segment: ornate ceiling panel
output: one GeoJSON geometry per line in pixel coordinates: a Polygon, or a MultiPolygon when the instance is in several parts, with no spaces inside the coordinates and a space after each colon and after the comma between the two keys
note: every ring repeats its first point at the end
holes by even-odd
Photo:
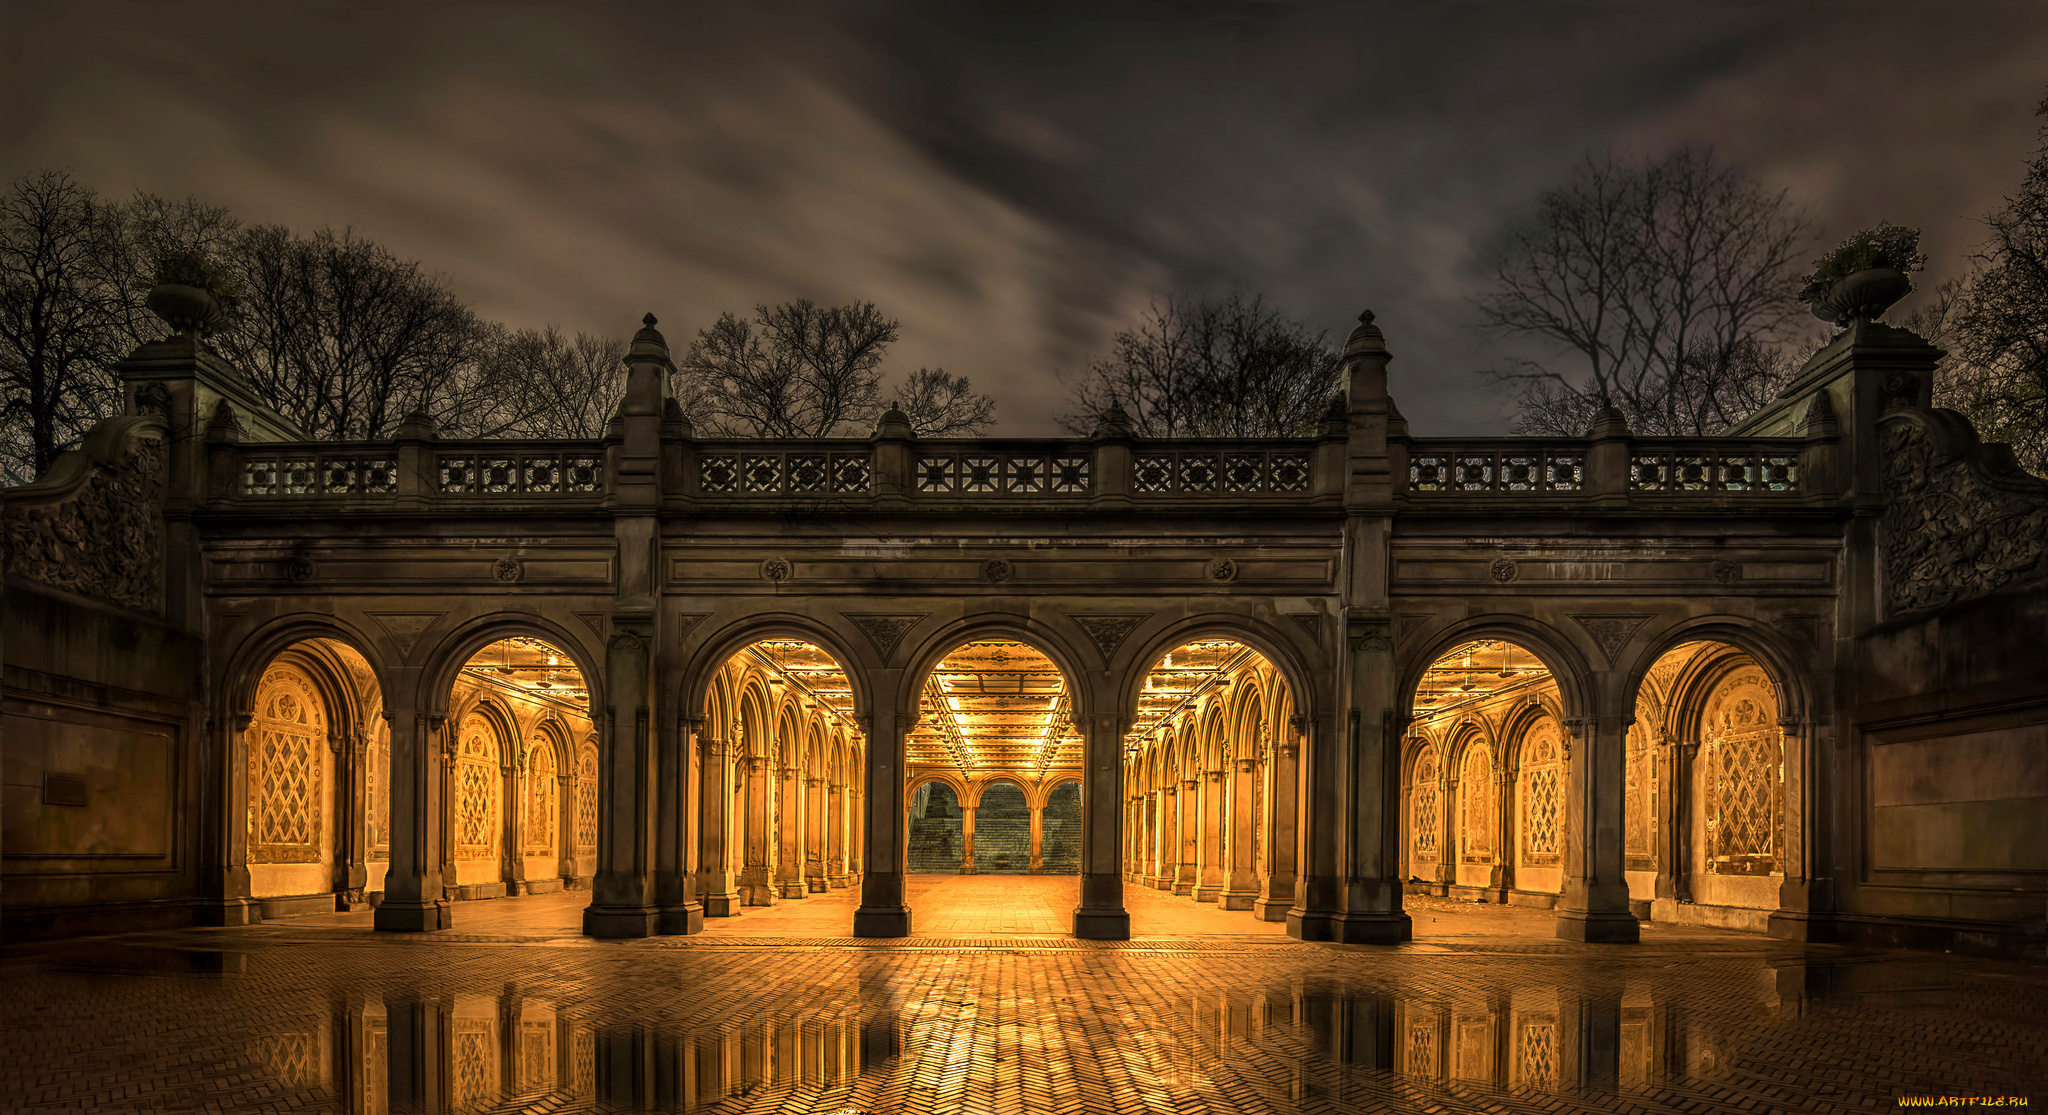
{"type": "Polygon", "coordinates": [[[513,636],[480,649],[463,668],[463,675],[486,687],[512,693],[524,699],[565,709],[588,717],[589,693],[584,679],[569,657],[542,640],[513,636]]]}

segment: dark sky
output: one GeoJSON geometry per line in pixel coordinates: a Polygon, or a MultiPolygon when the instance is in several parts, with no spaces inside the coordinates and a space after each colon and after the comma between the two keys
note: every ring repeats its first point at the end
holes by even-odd
{"type": "Polygon", "coordinates": [[[101,191],[195,194],[252,221],[349,226],[440,272],[483,313],[509,323],[628,333],[651,308],[678,348],[720,311],[797,297],[874,301],[904,324],[890,367],[942,364],[998,398],[1001,434],[1050,434],[1060,381],[1159,292],[1252,289],[1340,339],[1361,307],[1375,309],[1395,354],[1392,389],[1418,435],[1501,431],[1505,404],[1474,375],[1495,352],[1472,327],[1473,246],[1591,151],[1656,155],[1682,143],[1706,143],[1811,209],[1828,243],[1881,218],[1924,226],[1937,278],[1977,236],[1977,218],[2017,184],[2048,83],[2048,9],[2035,5],[1684,5],[936,4],[767,6],[473,4],[45,4],[0,0],[0,175],[62,166],[101,191]]]}

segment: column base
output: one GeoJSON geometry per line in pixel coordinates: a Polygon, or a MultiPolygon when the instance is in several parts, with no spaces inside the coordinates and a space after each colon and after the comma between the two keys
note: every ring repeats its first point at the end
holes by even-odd
{"type": "Polygon", "coordinates": [[[1123,940],[1131,939],[1128,911],[1120,910],[1109,911],[1078,909],[1073,914],[1073,936],[1080,939],[1123,940]]]}
{"type": "Polygon", "coordinates": [[[1193,883],[1189,882],[1173,882],[1170,889],[1173,894],[1182,896],[1191,895],[1194,889],[1193,883]]]}
{"type": "Polygon", "coordinates": [[[806,883],[809,893],[825,893],[829,888],[826,879],[821,876],[807,878],[806,883]]]}
{"type": "Polygon", "coordinates": [[[833,890],[846,889],[850,882],[850,876],[843,874],[831,874],[826,877],[827,888],[833,890]]]}
{"type": "Polygon", "coordinates": [[[708,917],[728,917],[739,916],[742,908],[740,897],[736,894],[706,895],[702,901],[703,913],[708,917]]]}
{"type": "Polygon", "coordinates": [[[1193,888],[1192,896],[1196,902],[1217,902],[1221,896],[1222,890],[1221,885],[1211,885],[1209,886],[1201,886],[1193,888]]]}
{"type": "Polygon", "coordinates": [[[800,881],[786,881],[777,885],[776,894],[779,898],[788,899],[801,899],[807,896],[806,886],[800,881]]]}
{"type": "Polygon", "coordinates": [[[854,937],[873,938],[898,938],[910,936],[912,928],[912,910],[906,906],[893,907],[864,907],[857,909],[854,916],[853,933],[854,937]]]}
{"type": "Polygon", "coordinates": [[[1330,941],[1335,939],[1335,932],[1332,923],[1333,914],[1307,911],[1290,907],[1284,914],[1287,935],[1298,940],[1309,941],[1330,941]]]}
{"type": "Polygon", "coordinates": [[[657,932],[662,935],[688,935],[703,932],[706,910],[700,903],[689,903],[682,906],[662,908],[657,923],[657,932]]]}
{"type": "Polygon", "coordinates": [[[1558,913],[1556,921],[1556,936],[1561,939],[1590,943],[1638,943],[1640,939],[1640,923],[1633,915],[1625,912],[1606,912],[1598,913],[1570,911],[1558,913]]]}
{"type": "Polygon", "coordinates": [[[373,928],[379,931],[420,932],[444,930],[452,927],[452,911],[446,903],[396,903],[387,899],[376,907],[373,917],[373,928]]]}
{"type": "Polygon", "coordinates": [[[650,907],[606,907],[590,906],[584,911],[583,930],[585,936],[603,939],[636,939],[656,935],[660,911],[650,907]]]}
{"type": "Polygon", "coordinates": [[[764,907],[773,906],[777,900],[777,891],[771,884],[742,884],[739,891],[742,905],[764,907]]]}
{"type": "Polygon", "coordinates": [[[1257,920],[1268,922],[1283,922],[1287,920],[1287,914],[1291,906],[1291,901],[1265,898],[1258,898],[1250,906],[1257,920]]]}
{"type": "Polygon", "coordinates": [[[1812,943],[1837,943],[1840,939],[1840,932],[1831,915],[1820,915],[1805,911],[1778,910],[1770,915],[1766,931],[1768,936],[1775,939],[1812,943]]]}
{"type": "Polygon", "coordinates": [[[262,919],[260,904],[256,899],[243,897],[207,900],[200,905],[198,921],[202,925],[224,927],[258,924],[262,919]]]}
{"type": "Polygon", "coordinates": [[[1237,911],[1252,910],[1258,897],[1257,892],[1236,892],[1224,891],[1219,898],[1221,909],[1237,911]]]}
{"type": "Polygon", "coordinates": [[[1404,913],[1380,914],[1365,914],[1348,913],[1333,915],[1330,920],[1333,937],[1338,943],[1353,944],[1392,945],[1408,942],[1413,938],[1411,918],[1404,913]]]}

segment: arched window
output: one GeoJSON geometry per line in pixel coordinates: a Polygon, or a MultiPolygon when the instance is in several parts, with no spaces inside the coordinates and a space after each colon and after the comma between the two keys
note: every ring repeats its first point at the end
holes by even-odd
{"type": "Polygon", "coordinates": [[[1783,748],[1776,696],[1761,668],[1749,667],[1736,670],[1715,687],[1706,704],[1701,729],[1705,790],[1705,855],[1709,872],[1734,875],[1768,875],[1780,873],[1783,838],[1783,748]]]}
{"type": "Polygon", "coordinates": [[[1461,826],[1463,834],[1462,848],[1464,862],[1489,863],[1493,860],[1495,815],[1493,796],[1493,766],[1488,749],[1484,744],[1474,742],[1467,748],[1460,777],[1461,826]]]}
{"type": "Polygon", "coordinates": [[[1425,747],[1416,757],[1412,778],[1410,819],[1412,835],[1412,860],[1417,867],[1432,866],[1439,862],[1439,833],[1441,825],[1440,799],[1438,789],[1438,766],[1433,749],[1425,747]]]}
{"type": "Polygon", "coordinates": [[[456,777],[456,808],[455,825],[457,857],[467,859],[489,858],[496,853],[499,809],[500,756],[502,752],[496,726],[488,715],[473,711],[463,721],[460,733],[456,777]]]}
{"type": "Polygon", "coordinates": [[[1563,799],[1560,728],[1555,720],[1546,715],[1530,726],[1524,737],[1522,775],[1523,862],[1531,865],[1550,866],[1561,862],[1560,854],[1563,799]]]}
{"type": "Polygon", "coordinates": [[[261,863],[318,863],[322,857],[323,756],[326,751],[327,724],[324,709],[309,680],[299,670],[275,666],[265,674],[258,688],[256,712],[248,730],[250,861],[261,863]]]}
{"type": "Polygon", "coordinates": [[[536,733],[529,742],[524,847],[529,854],[550,855],[555,851],[555,834],[559,823],[556,766],[552,741],[546,734],[536,733]]]}
{"type": "Polygon", "coordinates": [[[599,787],[598,782],[598,759],[595,747],[585,746],[579,758],[576,809],[576,840],[579,858],[586,852],[595,853],[598,837],[597,808],[599,787]]]}

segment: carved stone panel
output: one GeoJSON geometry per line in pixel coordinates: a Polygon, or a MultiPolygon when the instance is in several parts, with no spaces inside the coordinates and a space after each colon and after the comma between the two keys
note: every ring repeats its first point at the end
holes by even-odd
{"type": "Polygon", "coordinates": [[[2010,487],[1989,483],[1981,468],[1962,454],[1944,458],[1931,431],[1908,417],[1887,423],[1882,434],[1887,505],[1881,520],[1884,604],[1888,615],[1917,612],[1988,594],[2025,577],[2048,571],[2048,488],[2024,476],[2014,476],[2010,487]]]}
{"type": "Polygon", "coordinates": [[[9,506],[5,517],[4,575],[147,611],[160,609],[162,592],[163,542],[158,500],[164,483],[165,457],[163,441],[152,438],[129,439],[113,468],[94,460],[69,493],[48,502],[22,502],[9,506]]]}

